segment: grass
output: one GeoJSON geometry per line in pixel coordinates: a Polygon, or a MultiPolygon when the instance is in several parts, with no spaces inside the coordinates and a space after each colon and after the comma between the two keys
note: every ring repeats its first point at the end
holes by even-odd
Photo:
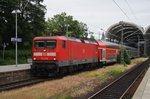
{"type": "Polygon", "coordinates": [[[113,78],[123,73],[127,70],[133,67],[133,65],[137,64],[147,59],[145,58],[140,58],[136,59],[133,59],[130,65],[127,65],[125,68],[123,65],[117,64],[112,65],[104,68],[96,69],[97,70],[83,72],[75,75],[70,75],[66,76],[61,79],[51,80],[52,81],[47,81],[43,83],[36,84],[32,86],[28,86],[23,88],[18,89],[4,92],[1,92],[0,95],[1,99],[9,99],[11,96],[11,99],[47,99],[45,98],[52,99],[72,99],[75,97],[79,97],[80,95],[84,95],[93,90],[99,85],[103,84],[109,81],[112,81],[113,78]]]}
{"type": "MultiPolygon", "coordinates": [[[[4,65],[3,66],[7,65],[11,65],[15,64],[16,60],[14,59],[8,59],[4,60],[0,60],[0,65],[4,65]]],[[[18,56],[18,63],[21,64],[27,63],[27,59],[23,58],[19,58],[18,56]]]]}
{"type": "Polygon", "coordinates": [[[123,73],[125,70],[124,68],[115,68],[105,74],[108,76],[117,76],[123,73]]]}
{"type": "MultiPolygon", "coordinates": [[[[107,71],[104,73],[103,74],[104,77],[109,76],[115,76],[119,75],[125,71],[125,68],[123,67],[119,67],[115,68],[111,68],[113,69],[109,71],[107,71]]],[[[89,72],[87,75],[87,77],[95,77],[93,78],[98,77],[102,77],[101,73],[98,71],[94,71],[96,72],[89,72]]]]}
{"type": "Polygon", "coordinates": [[[55,95],[57,96],[53,96],[52,99],[73,99],[73,97],[71,96],[64,95],[66,96],[62,95],[55,95]]]}
{"type": "Polygon", "coordinates": [[[132,64],[138,64],[142,62],[140,61],[143,61],[148,58],[136,58],[136,60],[135,58],[133,62],[132,60],[132,64]]]}

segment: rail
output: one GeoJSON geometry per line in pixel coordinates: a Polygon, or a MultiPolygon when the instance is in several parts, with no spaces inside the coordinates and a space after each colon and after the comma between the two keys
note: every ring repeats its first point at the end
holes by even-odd
{"type": "Polygon", "coordinates": [[[149,66],[150,60],[149,58],[148,60],[147,60],[144,62],[135,66],[123,75],[108,85],[97,92],[89,97],[88,99],[122,99],[131,98],[131,95],[130,98],[127,94],[128,91],[129,93],[129,90],[136,81],[140,76],[141,75],[144,73],[145,73],[145,72],[149,66]]]}

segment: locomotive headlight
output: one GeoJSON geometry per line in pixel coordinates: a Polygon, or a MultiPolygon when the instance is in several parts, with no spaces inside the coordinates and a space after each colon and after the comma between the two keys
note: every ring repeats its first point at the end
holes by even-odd
{"type": "Polygon", "coordinates": [[[55,60],[56,60],[56,58],[52,59],[55,60]]]}
{"type": "Polygon", "coordinates": [[[33,58],[33,60],[36,60],[36,58],[33,58]]]}

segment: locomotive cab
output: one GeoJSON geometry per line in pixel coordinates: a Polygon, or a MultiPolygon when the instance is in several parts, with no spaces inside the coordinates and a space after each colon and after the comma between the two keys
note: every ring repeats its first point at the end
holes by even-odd
{"type": "Polygon", "coordinates": [[[49,60],[56,60],[56,46],[57,48],[56,44],[57,46],[57,41],[55,40],[35,40],[33,45],[34,49],[33,47],[33,54],[32,52],[33,56],[33,61],[42,60],[46,60],[44,61],[49,60]]]}
{"type": "Polygon", "coordinates": [[[57,70],[57,56],[56,58],[57,50],[57,40],[53,38],[52,39],[50,38],[37,37],[33,39],[32,50],[32,58],[33,64],[32,62],[31,70],[35,73],[33,74],[38,73],[43,73],[47,75],[48,73],[53,71],[56,70],[57,70]]]}

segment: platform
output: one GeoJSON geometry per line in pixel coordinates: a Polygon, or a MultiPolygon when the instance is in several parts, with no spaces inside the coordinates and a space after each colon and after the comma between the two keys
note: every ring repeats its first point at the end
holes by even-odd
{"type": "Polygon", "coordinates": [[[12,65],[0,66],[0,73],[3,72],[13,71],[20,70],[30,69],[30,64],[18,64],[17,68],[16,65],[12,65]]]}
{"type": "Polygon", "coordinates": [[[150,68],[149,68],[144,77],[138,88],[135,93],[132,99],[150,99],[150,68]]]}

